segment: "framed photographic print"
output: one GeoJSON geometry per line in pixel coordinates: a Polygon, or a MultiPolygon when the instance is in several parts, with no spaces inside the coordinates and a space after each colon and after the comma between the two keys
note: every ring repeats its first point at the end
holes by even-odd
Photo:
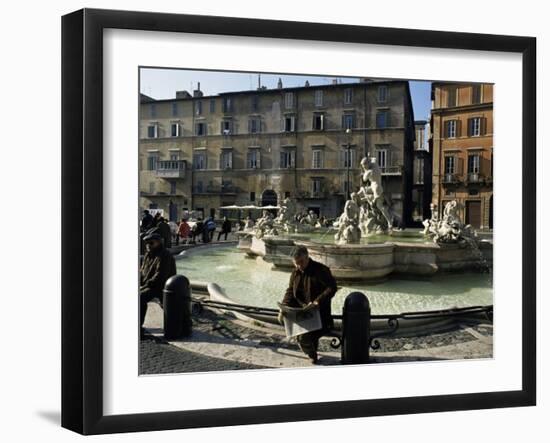
{"type": "Polygon", "coordinates": [[[62,167],[63,175],[62,426],[80,433],[91,434],[523,406],[536,404],[536,307],[535,38],[248,19],[84,9],[62,17],[62,167]]]}

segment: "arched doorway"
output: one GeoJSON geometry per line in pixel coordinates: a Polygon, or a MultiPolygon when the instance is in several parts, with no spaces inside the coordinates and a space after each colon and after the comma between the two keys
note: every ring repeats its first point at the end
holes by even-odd
{"type": "Polygon", "coordinates": [[[271,205],[276,206],[278,201],[277,193],[273,190],[267,189],[265,190],[264,190],[262,194],[261,205],[264,206],[271,205]]]}

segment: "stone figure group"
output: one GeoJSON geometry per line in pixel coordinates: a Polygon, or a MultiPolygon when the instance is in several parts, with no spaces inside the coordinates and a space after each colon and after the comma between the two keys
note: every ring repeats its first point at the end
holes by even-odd
{"type": "Polygon", "coordinates": [[[350,199],[346,201],[344,211],[335,224],[338,230],[335,236],[336,243],[359,243],[361,236],[366,236],[378,233],[388,233],[392,231],[395,219],[394,215],[383,191],[381,171],[374,158],[370,159],[366,157],[361,160],[360,189],[350,195],[350,199]]]}
{"type": "Polygon", "coordinates": [[[423,223],[424,227],[423,234],[430,238],[436,243],[456,243],[462,241],[468,241],[475,238],[476,234],[470,225],[466,225],[462,223],[458,214],[459,206],[457,200],[453,200],[445,204],[444,210],[441,218],[439,218],[436,205],[432,203],[430,206],[431,214],[431,219],[426,219],[423,223]]]}

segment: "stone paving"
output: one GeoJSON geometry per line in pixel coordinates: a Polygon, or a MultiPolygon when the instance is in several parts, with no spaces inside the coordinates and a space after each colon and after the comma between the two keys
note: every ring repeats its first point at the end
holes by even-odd
{"type": "MultiPolygon", "coordinates": [[[[155,374],[287,367],[306,367],[311,365],[306,357],[299,349],[295,341],[286,338],[282,327],[242,321],[235,318],[230,314],[206,309],[200,315],[193,318],[193,334],[190,338],[166,342],[162,336],[162,310],[156,302],[150,303],[145,325],[149,333],[140,344],[140,374],[155,374]]],[[[448,331],[412,337],[397,336],[380,339],[380,349],[371,351],[371,362],[377,363],[486,358],[492,358],[492,323],[469,323],[461,322],[448,331]]],[[[320,365],[340,365],[340,349],[332,349],[330,336],[321,340],[319,349],[320,365]]]]}

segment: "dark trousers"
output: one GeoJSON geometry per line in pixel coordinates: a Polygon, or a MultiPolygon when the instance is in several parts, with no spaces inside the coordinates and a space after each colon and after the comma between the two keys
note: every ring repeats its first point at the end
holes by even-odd
{"type": "Polygon", "coordinates": [[[297,336],[297,341],[301,350],[307,355],[311,358],[315,358],[317,355],[319,340],[327,331],[324,329],[314,331],[310,332],[297,336]]]}
{"type": "Polygon", "coordinates": [[[222,234],[226,235],[224,236],[224,240],[228,240],[227,239],[228,232],[221,231],[218,233],[218,237],[217,240],[219,241],[222,234]]]}
{"type": "Polygon", "coordinates": [[[162,306],[162,300],[161,296],[157,293],[153,291],[149,290],[145,290],[140,293],[140,326],[143,327],[146,315],[147,309],[147,304],[154,299],[158,298],[162,306]]]}

